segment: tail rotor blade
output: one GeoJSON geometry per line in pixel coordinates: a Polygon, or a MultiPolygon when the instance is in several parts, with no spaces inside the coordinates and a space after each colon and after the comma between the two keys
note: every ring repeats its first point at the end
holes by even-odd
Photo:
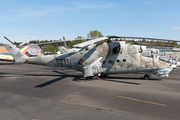
{"type": "Polygon", "coordinates": [[[13,42],[6,37],[5,36],[3,37],[11,43],[14,44],[13,42]]]}

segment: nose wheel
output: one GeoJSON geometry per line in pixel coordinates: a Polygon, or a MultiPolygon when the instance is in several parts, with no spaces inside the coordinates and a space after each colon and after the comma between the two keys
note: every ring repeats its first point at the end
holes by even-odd
{"type": "Polygon", "coordinates": [[[145,74],[144,77],[145,80],[148,80],[150,78],[150,74],[145,74]]]}

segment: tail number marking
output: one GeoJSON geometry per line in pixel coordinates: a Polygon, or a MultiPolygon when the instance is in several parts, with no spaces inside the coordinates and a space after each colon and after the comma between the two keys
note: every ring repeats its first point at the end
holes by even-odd
{"type": "Polygon", "coordinates": [[[69,64],[69,62],[68,58],[64,58],[66,59],[56,59],[56,64],[59,65],[64,65],[62,64],[66,65],[64,64],[69,64]]]}

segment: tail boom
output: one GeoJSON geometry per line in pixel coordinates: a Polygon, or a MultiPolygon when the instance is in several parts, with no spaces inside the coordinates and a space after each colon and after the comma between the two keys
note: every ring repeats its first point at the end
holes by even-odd
{"type": "Polygon", "coordinates": [[[28,56],[27,56],[14,45],[10,43],[6,44],[5,45],[6,49],[7,49],[14,59],[15,59],[16,63],[23,63],[27,60],[28,56]]]}

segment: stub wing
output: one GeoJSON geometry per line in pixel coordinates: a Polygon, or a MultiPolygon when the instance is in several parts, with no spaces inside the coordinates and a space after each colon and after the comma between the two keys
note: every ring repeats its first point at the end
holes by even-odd
{"type": "Polygon", "coordinates": [[[107,70],[104,68],[102,68],[102,65],[100,61],[102,58],[103,57],[100,57],[98,58],[88,65],[87,64],[84,68],[84,77],[90,77],[95,75],[99,75],[107,70]]]}

